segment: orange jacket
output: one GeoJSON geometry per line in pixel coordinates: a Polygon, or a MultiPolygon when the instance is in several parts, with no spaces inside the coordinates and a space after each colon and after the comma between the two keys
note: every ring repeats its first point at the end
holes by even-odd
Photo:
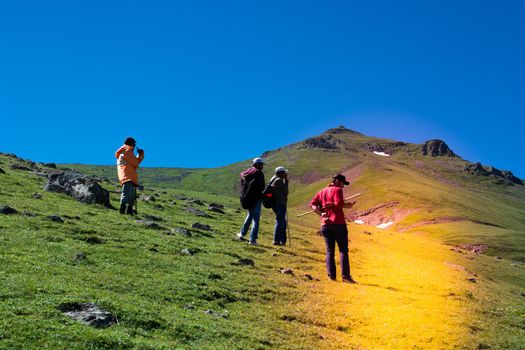
{"type": "Polygon", "coordinates": [[[138,187],[138,177],[136,169],[138,168],[144,157],[144,153],[141,153],[137,158],[133,153],[134,147],[123,145],[116,151],[115,155],[117,159],[118,176],[121,187],[125,182],[132,181],[138,187]]]}

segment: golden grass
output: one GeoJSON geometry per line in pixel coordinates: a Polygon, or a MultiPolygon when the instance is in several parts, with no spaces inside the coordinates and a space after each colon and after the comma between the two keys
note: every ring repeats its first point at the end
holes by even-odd
{"type": "MultiPolygon", "coordinates": [[[[350,225],[350,257],[352,274],[359,284],[352,285],[328,281],[325,276],[323,256],[318,256],[319,264],[314,268],[317,275],[321,277],[321,283],[311,290],[312,297],[298,306],[297,313],[304,322],[316,323],[326,349],[450,349],[463,347],[463,337],[468,334],[469,314],[469,299],[474,284],[467,281],[468,272],[455,261],[456,257],[450,249],[427,236],[395,233],[390,231],[354,225],[350,225]],[[364,230],[372,231],[373,235],[365,234],[364,230]]],[[[308,239],[317,240],[316,246],[324,253],[323,237],[313,235],[308,239]]],[[[338,278],[340,281],[340,271],[338,266],[338,278]]]]}

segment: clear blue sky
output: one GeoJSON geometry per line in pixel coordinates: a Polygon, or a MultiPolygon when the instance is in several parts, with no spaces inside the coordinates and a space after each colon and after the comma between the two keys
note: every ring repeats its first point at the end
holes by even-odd
{"type": "Polygon", "coordinates": [[[525,179],[524,147],[525,77],[525,1],[517,1],[303,1],[39,1],[1,1],[0,6],[0,150],[38,161],[65,163],[114,164],[113,153],[128,135],[134,136],[146,151],[145,166],[214,167],[250,158],[272,149],[315,135],[341,124],[366,134],[417,143],[433,138],[442,138],[463,158],[510,170],[525,179]]]}

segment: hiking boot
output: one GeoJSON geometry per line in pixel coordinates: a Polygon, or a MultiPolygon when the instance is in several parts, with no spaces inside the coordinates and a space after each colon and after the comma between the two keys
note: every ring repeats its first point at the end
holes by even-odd
{"type": "Polygon", "coordinates": [[[349,277],[344,277],[342,278],[342,282],[345,283],[355,284],[357,283],[351,276],[349,277]]]}
{"type": "Polygon", "coordinates": [[[255,241],[250,241],[249,240],[248,245],[252,245],[253,246],[257,245],[257,242],[255,241]]]}
{"type": "Polygon", "coordinates": [[[273,242],[273,245],[284,245],[280,242],[273,242]]]}
{"type": "Polygon", "coordinates": [[[240,233],[239,232],[236,236],[239,241],[246,241],[246,240],[242,234],[240,233]]]}
{"type": "Polygon", "coordinates": [[[126,208],[126,204],[121,204],[120,207],[120,214],[125,214],[126,208]]]}
{"type": "Polygon", "coordinates": [[[131,205],[128,205],[126,212],[126,214],[131,215],[135,214],[134,213],[133,208],[131,205]]]}

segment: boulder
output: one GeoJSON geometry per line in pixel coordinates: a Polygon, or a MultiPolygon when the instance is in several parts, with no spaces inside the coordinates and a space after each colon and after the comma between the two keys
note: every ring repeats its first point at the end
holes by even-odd
{"type": "Polygon", "coordinates": [[[142,220],[136,220],[136,222],[141,224],[145,226],[146,228],[159,230],[164,228],[157,223],[152,221],[142,220]]]}
{"type": "Polygon", "coordinates": [[[71,171],[67,171],[55,174],[52,174],[44,188],[46,191],[62,193],[69,195],[83,203],[92,204],[100,204],[105,206],[111,208],[109,197],[109,192],[100,186],[93,178],[71,171]]]}
{"type": "Polygon", "coordinates": [[[238,265],[245,266],[250,266],[255,267],[254,260],[247,258],[241,258],[243,259],[240,259],[234,264],[238,265]]]}
{"type": "Polygon", "coordinates": [[[429,155],[433,157],[441,156],[446,157],[457,157],[444,141],[437,139],[433,139],[435,140],[430,140],[425,142],[421,147],[422,155],[425,156],[429,155]]]}
{"type": "Polygon", "coordinates": [[[140,200],[147,202],[155,202],[156,200],[154,196],[150,195],[141,195],[140,198],[140,200]]]}

